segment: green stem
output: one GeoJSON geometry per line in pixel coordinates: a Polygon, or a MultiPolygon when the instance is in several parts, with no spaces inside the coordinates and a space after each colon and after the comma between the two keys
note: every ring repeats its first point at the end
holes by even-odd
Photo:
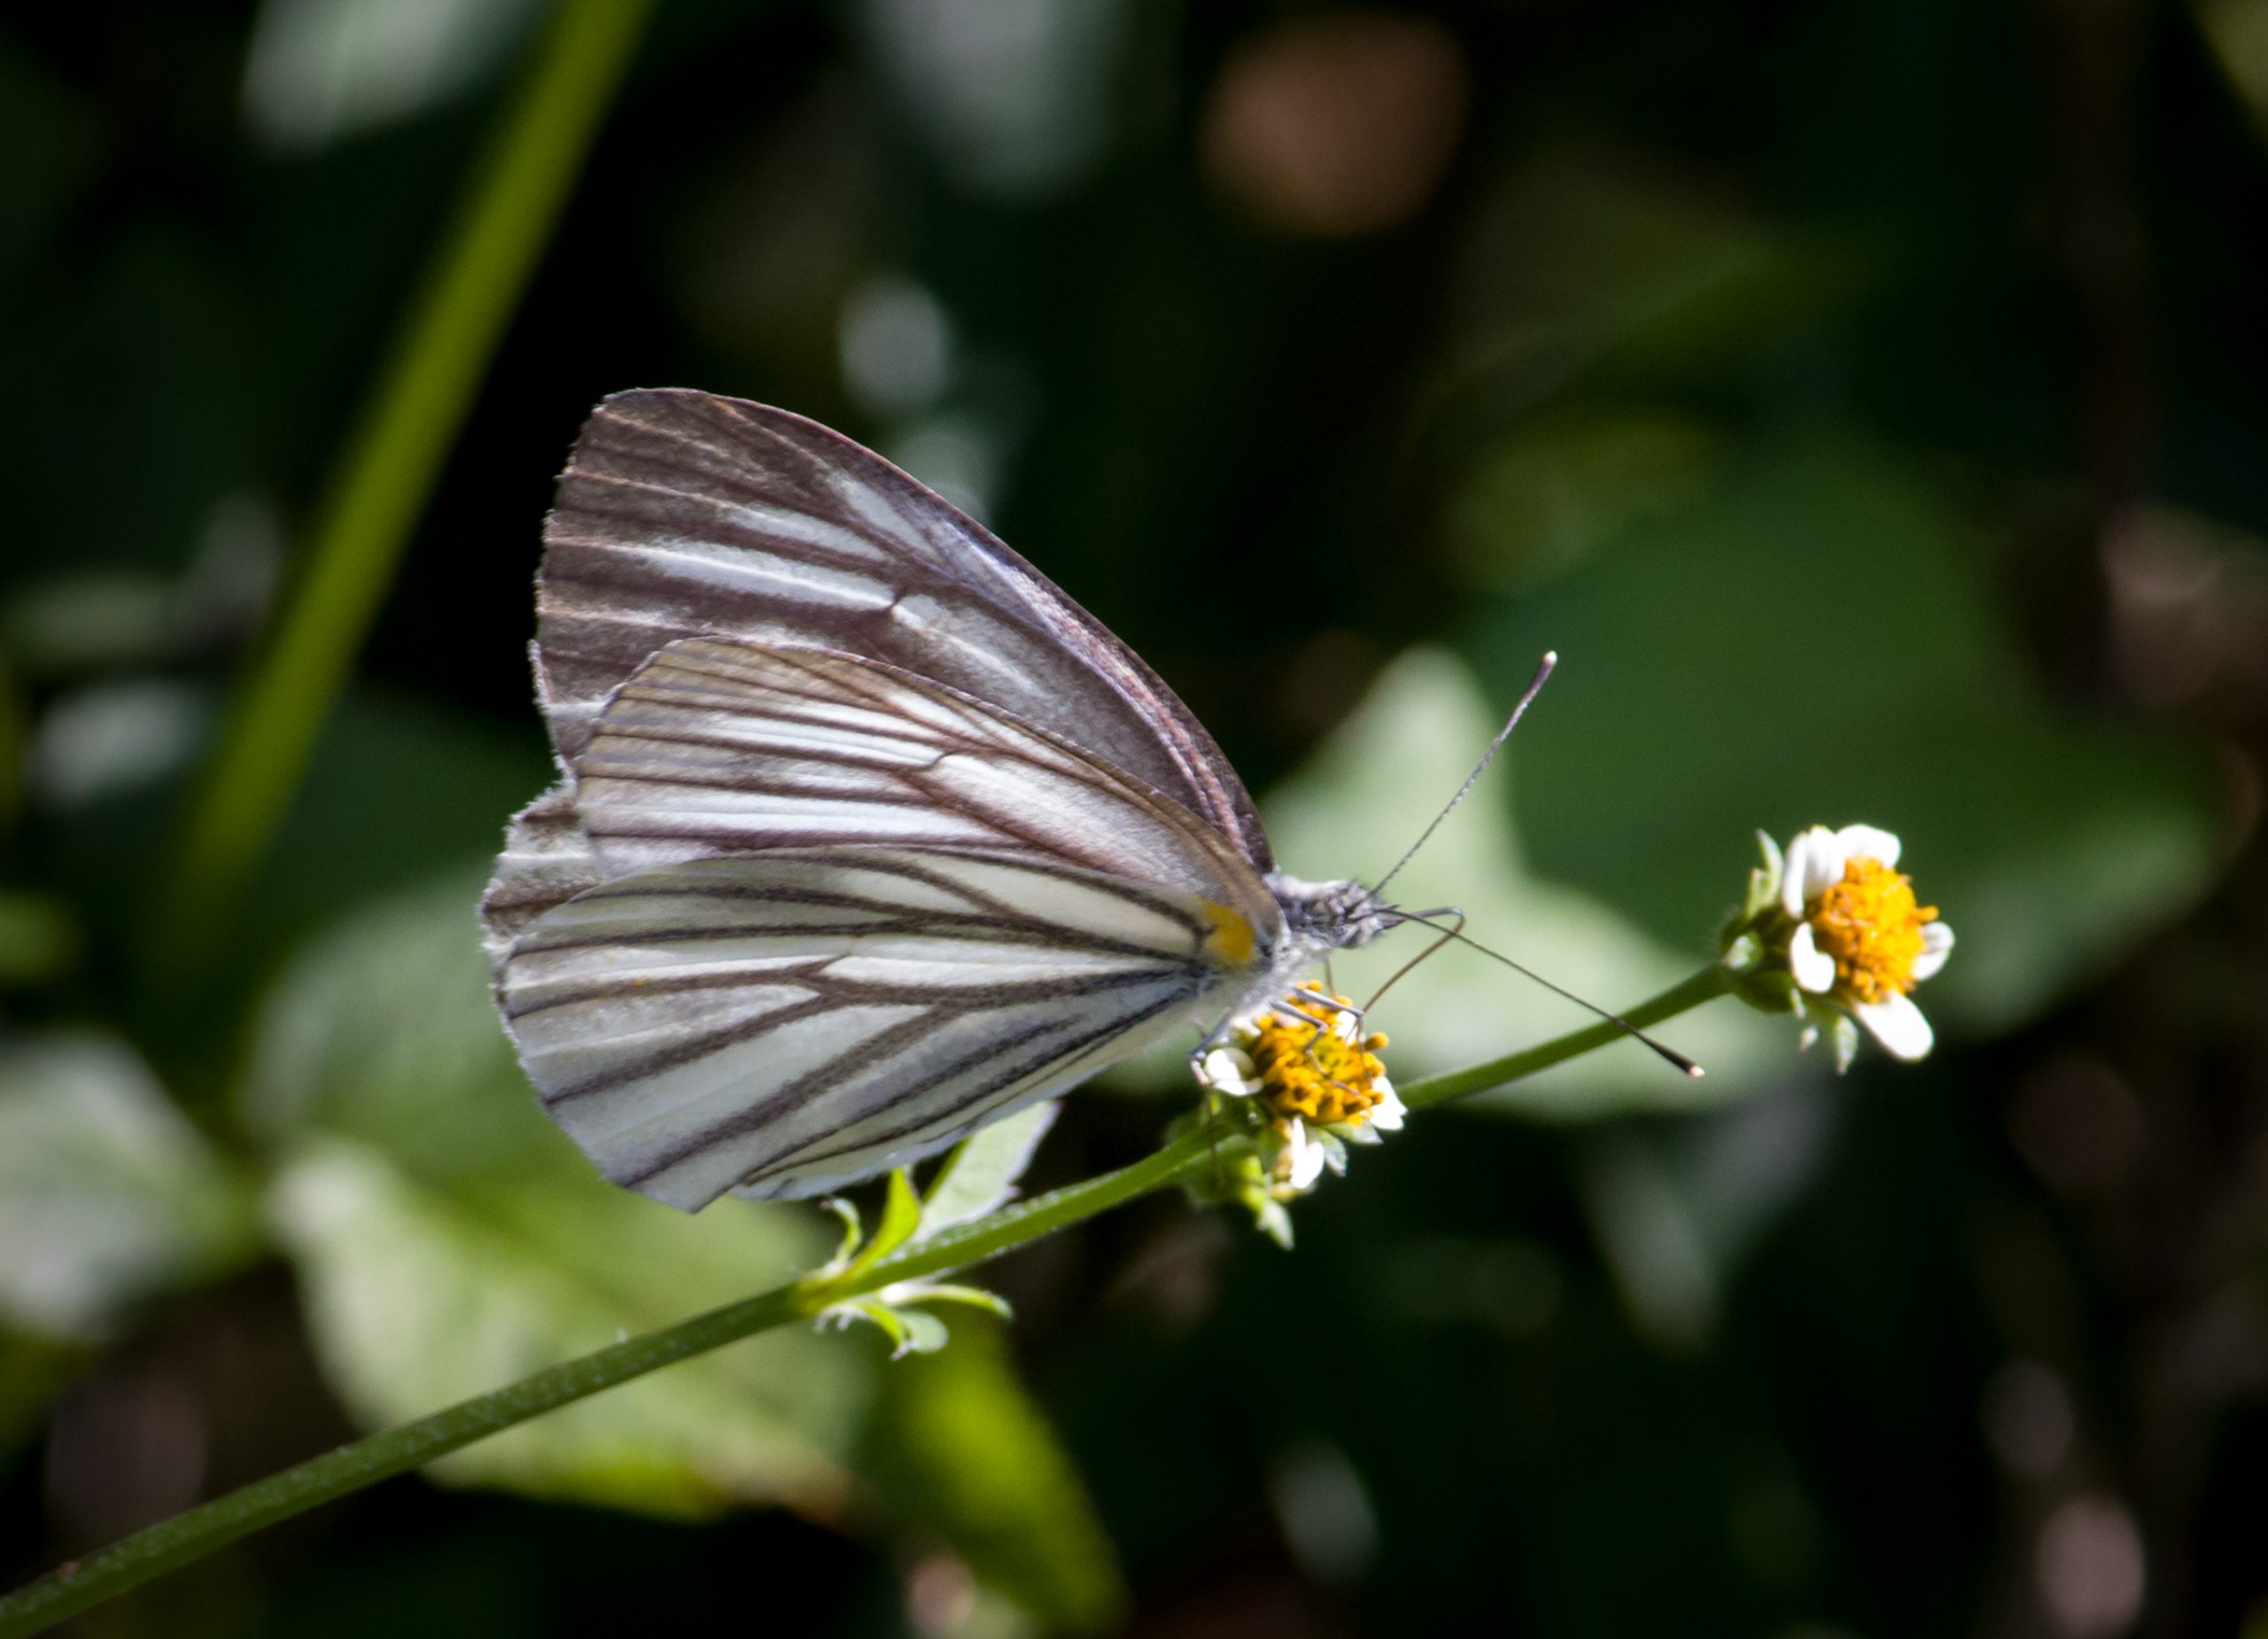
{"type": "Polygon", "coordinates": [[[406,1424],[379,1432],[161,1521],[82,1560],[70,1562],[0,1600],[0,1635],[26,1635],[197,1559],[242,1536],[408,1470],[485,1436],[615,1385],[760,1331],[795,1322],[811,1313],[793,1288],[781,1287],[540,1371],[508,1387],[406,1424]]]}
{"type": "Polygon", "coordinates": [[[408,1471],[494,1433],[653,1371],[766,1330],[811,1318],[835,1301],[981,1262],[1162,1187],[1206,1158],[1209,1148],[1202,1135],[1190,1135],[1125,1168],[1023,1201],[902,1248],[847,1280],[798,1283],[761,1293],[535,1373],[509,1387],[360,1440],[177,1515],[0,1598],[0,1639],[27,1635],[311,1507],[408,1471]]]}
{"type": "Polygon", "coordinates": [[[1014,1201],[987,1216],[911,1244],[870,1267],[852,1289],[830,1289],[825,1301],[906,1280],[972,1266],[1174,1183],[1211,1156],[1213,1145],[1204,1133],[1192,1131],[1131,1165],[1026,1200],[1014,1201]]]}
{"type": "MultiPolygon", "coordinates": [[[[984,1217],[909,1243],[850,1277],[806,1280],[764,1293],[535,1373],[515,1384],[358,1441],[175,1516],[0,1597],[0,1639],[18,1639],[297,1513],[433,1460],[492,1433],[649,1372],[766,1330],[810,1319],[835,1302],[903,1282],[974,1265],[1175,1183],[1208,1163],[1214,1147],[1207,1133],[1192,1130],[1132,1165],[1001,1208],[984,1217]]],[[[1618,1039],[1619,1030],[1602,1024],[1466,1070],[1419,1079],[1401,1091],[1414,1108],[1477,1092],[1618,1039]]],[[[1635,1024],[1656,1023],[1726,991],[1722,976],[1713,967],[1622,1015],[1635,1024]]]]}
{"type": "MultiPolygon", "coordinates": [[[[1414,1110],[1478,1093],[1535,1073],[1623,1038],[1627,1032],[1618,1024],[1604,1021],[1469,1068],[1421,1078],[1396,1090],[1406,1107],[1414,1110]]],[[[1730,979],[1723,967],[1713,963],[1674,986],[1618,1015],[1626,1024],[1641,1029],[1656,1024],[1728,992],[1730,979]]]]}
{"type": "Polygon", "coordinates": [[[563,0],[526,75],[471,178],[325,493],[296,578],[235,705],[184,827],[180,861],[157,929],[157,972],[173,977],[236,899],[298,787],[321,726],[347,677],[408,540],[571,190],[641,33],[652,0],[563,0]]]}

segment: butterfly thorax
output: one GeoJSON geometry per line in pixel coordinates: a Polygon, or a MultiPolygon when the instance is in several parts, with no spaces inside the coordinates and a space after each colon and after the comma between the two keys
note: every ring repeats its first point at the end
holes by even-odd
{"type": "Polygon", "coordinates": [[[1281,874],[1270,874],[1263,880],[1283,914],[1290,944],[1317,952],[1363,945],[1373,941],[1397,920],[1394,912],[1362,882],[1346,880],[1316,883],[1281,874]]]}

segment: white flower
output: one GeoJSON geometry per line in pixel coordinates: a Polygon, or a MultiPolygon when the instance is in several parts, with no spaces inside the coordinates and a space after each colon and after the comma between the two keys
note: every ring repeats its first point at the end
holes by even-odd
{"type": "Polygon", "coordinates": [[[1836,832],[1817,825],[1798,835],[1784,850],[1782,879],[1782,905],[1790,916],[1802,916],[1806,905],[1844,879],[1848,861],[1853,858],[1869,858],[1886,869],[1895,868],[1903,847],[1898,836],[1873,827],[1853,824],[1836,832]]]}
{"type": "Polygon", "coordinates": [[[1255,1192],[1245,1198],[1270,1234],[1288,1240],[1288,1223],[1280,1204],[1312,1190],[1325,1170],[1343,1175],[1349,1144],[1373,1145],[1403,1126],[1408,1111],[1387,1079],[1379,1052],[1387,1045],[1383,1034],[1363,1034],[1360,1014],[1342,997],[1327,999],[1295,991],[1284,1001],[1229,1021],[1222,1045],[1204,1050],[1192,1067],[1199,1084],[1231,1100],[1216,1111],[1235,1130],[1249,1135],[1255,1146],[1255,1192]]]}
{"type": "Polygon", "coordinates": [[[1281,1133],[1283,1146],[1277,1169],[1281,1183],[1292,1192],[1303,1192],[1314,1186],[1326,1164],[1327,1155],[1325,1146],[1302,1119],[1293,1116],[1284,1123],[1281,1133]]]}
{"type": "Polygon", "coordinates": [[[1367,1113],[1367,1128],[1393,1133],[1402,1130],[1407,1111],[1386,1076],[1381,1075],[1373,1077],[1371,1084],[1371,1091],[1379,1095],[1379,1101],[1367,1113]]]}
{"type": "MultiPolygon", "coordinates": [[[[1806,1046],[1821,1023],[1832,1024],[1838,1014],[1855,1021],[1899,1060],[1916,1060],[1931,1051],[1934,1033],[1909,991],[1944,967],[1954,938],[1934,908],[1918,904],[1907,878],[1895,871],[1902,848],[1898,836],[1871,826],[1852,825],[1836,831],[1815,826],[1798,835],[1784,851],[1779,882],[1779,907],[1795,925],[1786,942],[1786,962],[1814,1028],[1806,1031],[1806,1046]]],[[[1847,1060],[1850,1039],[1837,1032],[1838,1068],[1847,1060]]]]}
{"type": "Polygon", "coordinates": [[[1259,1089],[1254,1064],[1247,1053],[1235,1047],[1216,1048],[1204,1055],[1198,1068],[1198,1078],[1202,1084],[1216,1091],[1237,1097],[1249,1096],[1259,1089]]]}

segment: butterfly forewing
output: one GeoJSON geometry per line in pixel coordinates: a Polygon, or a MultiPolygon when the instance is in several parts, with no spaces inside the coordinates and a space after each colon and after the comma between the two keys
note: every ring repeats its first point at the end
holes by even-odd
{"type": "Polygon", "coordinates": [[[850,651],[998,706],[1128,773],[1203,818],[1257,872],[1271,868],[1269,850],[1248,796],[1204,728],[1140,659],[1005,544],[889,463],[812,422],[764,406],[683,390],[641,390],[610,397],[589,418],[561,481],[539,586],[538,672],[548,720],[563,760],[576,757],[612,692],[672,640],[696,635],[850,651]]]}
{"type": "Polygon", "coordinates": [[[1227,904],[1248,920],[1273,920],[1274,903],[1240,857],[1194,814],[1102,762],[998,708],[889,667],[843,655],[714,640],[680,640],[647,661],[608,703],[573,765],[581,825],[609,877],[690,858],[816,844],[958,846],[1016,853],[1181,889],[1227,904]]]}
{"type": "Polygon", "coordinates": [[[1203,897],[1024,856],[922,848],[788,849],[664,866],[592,889],[540,915],[517,940],[500,975],[499,998],[522,1059],[555,1117],[613,1180],[690,1209],[739,1185],[757,1195],[807,1195],[936,1151],[987,1120],[1056,1092],[1218,1007],[1256,972],[1250,936],[1224,942],[1222,907],[1203,897]]]}

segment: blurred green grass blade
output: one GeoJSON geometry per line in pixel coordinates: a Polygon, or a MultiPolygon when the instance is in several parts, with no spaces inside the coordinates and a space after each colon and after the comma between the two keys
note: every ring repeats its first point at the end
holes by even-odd
{"type": "Polygon", "coordinates": [[[207,778],[192,803],[155,951],[159,972],[174,973],[231,904],[264,851],[302,775],[315,738],[346,677],[510,317],[525,289],[642,30],[653,0],[563,0],[464,196],[330,484],[293,582],[225,728],[207,778]]]}

